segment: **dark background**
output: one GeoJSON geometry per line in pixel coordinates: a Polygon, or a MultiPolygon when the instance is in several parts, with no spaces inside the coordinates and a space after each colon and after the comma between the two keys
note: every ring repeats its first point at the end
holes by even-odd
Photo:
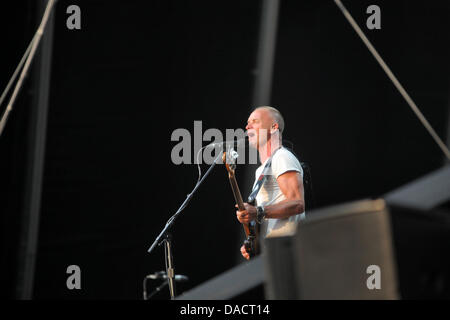
{"type": "MultiPolygon", "coordinates": [[[[251,100],[254,84],[261,1],[64,1],[60,0],[56,7],[48,122],[34,295],[35,299],[141,299],[143,276],[164,269],[164,253],[161,246],[148,255],[147,250],[168,219],[179,207],[196,182],[198,168],[194,165],[173,165],[170,157],[172,148],[171,133],[178,128],[185,128],[193,134],[195,120],[202,120],[203,131],[209,128],[243,128],[252,109],[251,100]],[[82,273],[82,290],[68,290],[66,268],[73,264],[80,266],[82,273]],[[81,7],[81,30],[68,30],[66,9],[71,3],[81,7]]],[[[286,122],[285,138],[293,143],[296,153],[311,166],[315,207],[319,207],[362,198],[374,198],[442,166],[445,161],[442,153],[332,1],[303,1],[281,0],[271,104],[281,110],[286,122]]],[[[406,1],[344,1],[348,9],[441,137],[447,136],[449,85],[449,3],[443,0],[424,2],[406,1]],[[382,30],[368,30],[366,8],[372,4],[380,5],[382,30]]],[[[190,281],[178,286],[179,294],[244,261],[238,255],[242,230],[235,218],[233,198],[223,166],[217,166],[172,228],[176,272],[190,276],[190,281]]],[[[27,80],[0,140],[1,281],[2,297],[14,298],[17,273],[20,228],[26,166],[28,124],[32,97],[37,93],[27,80]]],[[[0,66],[0,88],[4,88],[40,21],[41,13],[33,0],[1,5],[1,28],[4,41],[0,66]]],[[[237,176],[240,184],[249,185],[243,178],[254,173],[238,167],[237,176]]],[[[165,291],[154,298],[169,298],[165,291]]],[[[157,284],[150,282],[149,291],[157,284]]],[[[244,198],[249,191],[242,188],[244,198]]]]}

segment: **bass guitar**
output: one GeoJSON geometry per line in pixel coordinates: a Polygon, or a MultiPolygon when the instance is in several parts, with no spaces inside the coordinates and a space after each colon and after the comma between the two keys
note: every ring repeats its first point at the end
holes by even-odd
{"type": "MultiPolygon", "coordinates": [[[[241,195],[236,179],[235,175],[236,165],[236,160],[238,156],[237,152],[231,149],[223,153],[222,159],[225,165],[228,172],[228,176],[234,196],[237,205],[239,210],[241,211],[245,210],[244,202],[241,195]]],[[[249,253],[250,257],[254,257],[255,255],[259,254],[258,233],[258,227],[256,221],[252,221],[247,224],[243,224],[246,239],[244,242],[245,250],[249,253]]]]}

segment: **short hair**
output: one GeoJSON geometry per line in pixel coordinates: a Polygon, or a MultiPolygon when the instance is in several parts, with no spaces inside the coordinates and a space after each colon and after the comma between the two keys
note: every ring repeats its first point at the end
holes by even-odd
{"type": "Polygon", "coordinates": [[[273,107],[269,106],[258,106],[260,107],[256,107],[255,110],[260,109],[265,109],[269,111],[271,111],[270,112],[278,125],[278,126],[280,133],[282,133],[285,125],[283,116],[281,115],[280,111],[273,107]]]}

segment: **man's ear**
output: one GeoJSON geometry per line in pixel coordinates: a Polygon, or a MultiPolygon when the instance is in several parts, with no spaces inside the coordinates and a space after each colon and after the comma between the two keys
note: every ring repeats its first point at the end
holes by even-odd
{"type": "Polygon", "coordinates": [[[273,125],[272,123],[271,130],[271,134],[274,134],[277,129],[278,131],[278,125],[279,124],[275,123],[273,125]]]}

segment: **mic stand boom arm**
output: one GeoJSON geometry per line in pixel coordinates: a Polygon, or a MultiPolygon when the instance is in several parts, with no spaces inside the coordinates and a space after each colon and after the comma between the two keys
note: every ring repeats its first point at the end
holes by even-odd
{"type": "Polygon", "coordinates": [[[212,170],[216,164],[219,159],[220,161],[222,154],[220,151],[219,154],[201,179],[197,183],[191,193],[187,195],[187,197],[175,214],[168,220],[165,226],[161,232],[154,241],[150,248],[148,249],[148,253],[151,253],[158,243],[159,245],[166,242],[166,255],[166,269],[169,285],[170,287],[171,299],[174,299],[175,294],[174,275],[174,271],[171,246],[169,237],[167,237],[161,241],[159,241],[163,238],[178,216],[187,205],[192,198],[194,194],[212,170]]]}

